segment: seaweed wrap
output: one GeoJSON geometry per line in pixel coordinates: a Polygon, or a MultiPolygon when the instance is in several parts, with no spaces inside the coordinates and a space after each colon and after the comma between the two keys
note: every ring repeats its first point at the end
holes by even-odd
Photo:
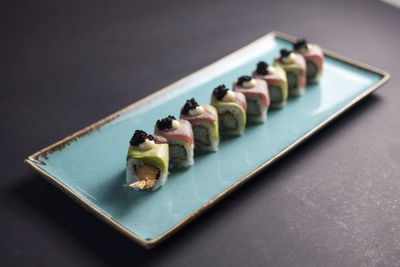
{"type": "Polygon", "coordinates": [[[288,95],[288,87],[287,82],[286,73],[282,67],[278,66],[272,67],[274,66],[269,66],[265,61],[258,62],[256,70],[253,72],[252,76],[257,79],[262,79],[267,82],[270,99],[270,109],[278,109],[284,107],[286,103],[288,95]]]}
{"type": "Polygon", "coordinates": [[[211,105],[215,107],[217,110],[219,122],[220,133],[227,135],[242,135],[245,129],[246,123],[246,113],[247,105],[245,97],[242,93],[228,90],[224,85],[220,85],[214,89],[211,98],[211,105]]]}
{"type": "Polygon", "coordinates": [[[169,160],[170,168],[184,168],[190,166],[194,164],[193,154],[194,146],[194,139],[192,127],[190,122],[186,120],[182,119],[177,120],[174,116],[169,116],[157,121],[155,125],[154,130],[155,135],[161,136],[167,139],[169,146],[169,160]]]}
{"type": "Polygon", "coordinates": [[[265,80],[254,78],[250,76],[240,76],[233,84],[233,91],[243,93],[246,99],[247,106],[246,113],[246,117],[248,121],[259,123],[263,123],[267,118],[267,111],[270,104],[270,98],[268,90],[268,86],[265,80]]]}
{"type": "Polygon", "coordinates": [[[274,66],[282,67],[285,70],[287,78],[289,96],[291,97],[295,96],[299,96],[303,94],[305,90],[306,82],[306,65],[304,57],[301,55],[285,49],[281,49],[280,52],[280,56],[276,57],[274,61],[274,66]]]}
{"type": "Polygon", "coordinates": [[[195,148],[198,149],[210,151],[218,151],[219,139],[218,114],[216,108],[210,105],[199,105],[194,98],[190,98],[192,99],[187,100],[185,104],[181,109],[180,118],[186,120],[190,122],[192,126],[194,136],[195,148]]]}
{"type": "Polygon", "coordinates": [[[164,185],[166,183],[168,175],[169,151],[167,140],[161,137],[150,135],[141,130],[136,130],[130,142],[126,160],[126,183],[129,187],[137,189],[153,191],[164,185]]]}

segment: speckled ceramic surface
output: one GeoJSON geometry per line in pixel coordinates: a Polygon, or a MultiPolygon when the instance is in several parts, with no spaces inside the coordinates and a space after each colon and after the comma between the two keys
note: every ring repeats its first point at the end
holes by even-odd
{"type": "Polygon", "coordinates": [[[180,108],[188,98],[194,97],[202,104],[209,104],[212,89],[223,82],[230,87],[234,79],[243,74],[250,74],[258,61],[263,60],[271,63],[274,56],[278,54],[281,48],[291,48],[290,38],[283,35],[268,34],[251,44],[153,95],[115,116],[106,123],[88,133],[81,132],[79,137],[74,136],[54,146],[48,151],[44,150],[33,155],[25,161],[32,167],[61,188],[107,222],[142,245],[150,247],[166,237],[207,207],[213,203],[301,141],[382,84],[389,77],[385,73],[365,67],[360,68],[331,53],[326,52],[325,57],[324,73],[319,84],[308,86],[303,96],[289,100],[285,108],[268,112],[267,122],[260,125],[248,125],[243,137],[222,138],[218,153],[195,153],[195,166],[185,170],[171,171],[167,184],[156,192],[140,192],[124,187],[125,173],[125,159],[130,139],[135,129],[142,129],[151,133],[156,120],[167,115],[174,115],[178,117],[180,108]],[[63,145],[68,140],[68,146],[63,145]]]}

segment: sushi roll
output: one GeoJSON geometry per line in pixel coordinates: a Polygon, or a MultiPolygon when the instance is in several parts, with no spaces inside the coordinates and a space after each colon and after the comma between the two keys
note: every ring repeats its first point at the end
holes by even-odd
{"type": "Polygon", "coordinates": [[[194,139],[192,127],[190,122],[186,120],[182,119],[176,120],[175,116],[169,116],[157,121],[154,130],[155,135],[162,136],[168,140],[169,148],[169,160],[170,168],[184,168],[190,166],[194,164],[193,154],[194,146],[194,139]]]}
{"type": "Polygon", "coordinates": [[[141,130],[136,130],[130,141],[130,145],[128,150],[126,162],[126,183],[129,187],[137,189],[148,189],[149,191],[153,191],[164,185],[167,180],[168,174],[168,168],[169,150],[167,141],[165,138],[149,135],[145,132],[141,130]]]}
{"type": "Polygon", "coordinates": [[[306,82],[306,65],[304,57],[302,55],[283,49],[280,52],[281,55],[275,58],[274,63],[275,66],[282,67],[286,73],[288,86],[289,96],[293,97],[294,96],[299,96],[303,94],[305,90],[306,82]]]}
{"type": "Polygon", "coordinates": [[[288,87],[287,82],[286,73],[282,67],[278,66],[272,67],[274,66],[269,66],[266,62],[260,61],[257,65],[257,69],[253,72],[252,76],[257,79],[262,79],[267,82],[270,99],[270,109],[278,109],[284,107],[286,103],[288,95],[288,87]]]}
{"type": "Polygon", "coordinates": [[[323,66],[323,51],[318,45],[309,43],[304,39],[297,41],[293,46],[294,50],[293,51],[300,54],[305,58],[307,74],[306,75],[308,83],[314,83],[318,82],[322,74],[323,66]]]}
{"type": "Polygon", "coordinates": [[[218,114],[216,108],[210,105],[199,105],[194,98],[190,98],[192,99],[187,100],[185,104],[181,109],[180,118],[186,120],[190,122],[192,126],[194,136],[195,148],[204,150],[213,151],[218,151],[219,139],[218,114]]]}
{"type": "Polygon", "coordinates": [[[268,86],[265,80],[249,77],[251,76],[240,76],[233,84],[233,91],[243,93],[246,99],[247,106],[246,115],[248,121],[259,123],[263,123],[267,118],[267,111],[270,104],[270,98],[268,90],[268,86]]]}
{"type": "Polygon", "coordinates": [[[242,135],[245,129],[246,123],[246,112],[247,106],[245,97],[242,93],[238,92],[234,92],[227,89],[224,85],[220,85],[214,89],[211,98],[211,105],[215,107],[217,110],[219,121],[220,133],[227,135],[242,135]]]}

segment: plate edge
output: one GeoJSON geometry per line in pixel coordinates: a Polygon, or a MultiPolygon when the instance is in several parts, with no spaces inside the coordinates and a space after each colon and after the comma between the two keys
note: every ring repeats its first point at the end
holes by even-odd
{"type": "Polygon", "coordinates": [[[77,202],[94,215],[134,241],[146,248],[151,248],[163,241],[212,206],[225,197],[235,189],[242,185],[255,175],[272,163],[277,160],[331,122],[360,101],[380,87],[390,79],[390,73],[344,56],[323,48],[324,55],[328,56],[365,70],[376,73],[382,78],[376,83],[318,125],[267,161],[256,168],[213,198],[201,207],[158,237],[149,241],[142,238],[136,235],[106,215],[52,176],[38,166],[38,156],[54,151],[79,137],[83,136],[113,120],[126,112],[166,91],[177,84],[182,82],[199,73],[213,65],[235,54],[256,42],[269,36],[274,36],[292,42],[296,41],[295,37],[286,34],[278,31],[273,31],[264,35],[241,48],[188,75],[157,91],[121,109],[57,142],[38,151],[27,157],[24,161],[27,165],[77,202]]]}
{"type": "Polygon", "coordinates": [[[113,228],[117,230],[139,244],[149,249],[149,242],[146,240],[141,238],[118,223],[110,217],[105,215],[103,212],[89,203],[83,198],[63,184],[54,177],[49,174],[42,169],[38,166],[29,158],[25,158],[24,163],[26,164],[36,172],[39,174],[61,191],[65,193],[80,205],[84,207],[88,211],[111,226],[113,228]]]}

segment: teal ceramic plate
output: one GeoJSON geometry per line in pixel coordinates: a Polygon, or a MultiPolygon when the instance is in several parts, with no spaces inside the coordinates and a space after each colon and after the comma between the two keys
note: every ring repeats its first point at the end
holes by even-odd
{"type": "Polygon", "coordinates": [[[130,139],[135,129],[142,129],[148,132],[152,132],[155,121],[170,114],[178,117],[180,108],[188,98],[194,97],[201,103],[209,104],[211,90],[219,84],[231,85],[233,80],[243,74],[250,74],[258,61],[264,60],[270,63],[281,48],[291,48],[294,38],[280,33],[274,32],[268,34],[234,53],[188,76],[144,99],[28,157],[25,162],[99,217],[124,234],[146,247],[152,247],[177,230],[196,216],[301,142],[387,81],[389,77],[387,73],[353,61],[325,50],[324,72],[320,84],[308,86],[303,96],[289,100],[286,107],[281,110],[268,112],[268,119],[265,124],[248,126],[243,136],[235,138],[221,139],[218,153],[195,153],[195,166],[182,171],[171,171],[167,184],[156,192],[141,192],[123,187],[125,172],[125,159],[130,139]]]}

